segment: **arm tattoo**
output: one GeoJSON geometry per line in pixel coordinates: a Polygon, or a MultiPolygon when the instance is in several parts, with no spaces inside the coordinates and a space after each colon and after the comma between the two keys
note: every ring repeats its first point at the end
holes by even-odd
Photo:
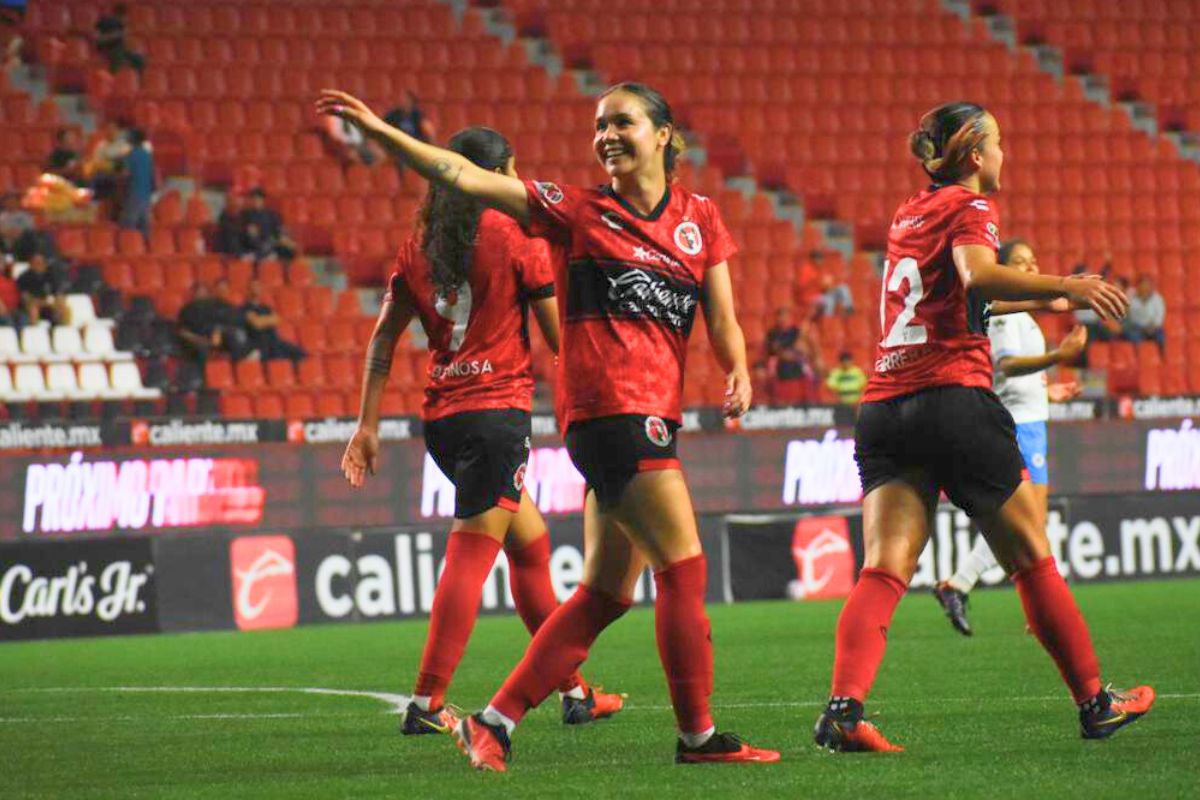
{"type": "Polygon", "coordinates": [[[452,164],[449,160],[442,159],[435,162],[434,168],[439,177],[452,186],[456,185],[462,172],[462,166],[459,164],[452,164]]]}
{"type": "Polygon", "coordinates": [[[385,377],[389,376],[392,364],[394,350],[396,342],[394,338],[384,335],[375,335],[369,344],[366,362],[366,372],[370,375],[379,375],[385,377]]]}

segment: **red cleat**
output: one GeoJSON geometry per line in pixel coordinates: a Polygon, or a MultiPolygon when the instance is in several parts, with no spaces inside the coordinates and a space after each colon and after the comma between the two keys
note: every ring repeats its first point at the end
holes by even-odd
{"type": "Polygon", "coordinates": [[[1081,734],[1085,739],[1100,739],[1107,738],[1121,728],[1132,723],[1150,711],[1155,701],[1156,696],[1153,688],[1149,686],[1140,686],[1130,690],[1115,690],[1109,685],[1100,694],[1106,695],[1109,702],[1106,708],[1096,700],[1090,701],[1097,704],[1094,708],[1084,708],[1080,710],[1081,734]]]}
{"type": "Polygon", "coordinates": [[[832,751],[841,752],[904,752],[904,747],[889,742],[880,730],[871,723],[861,718],[861,704],[858,704],[858,715],[849,715],[839,714],[828,708],[822,714],[815,725],[814,738],[817,745],[832,751]]]}
{"type": "Polygon", "coordinates": [[[734,733],[714,733],[704,744],[694,748],[688,748],[680,739],[677,744],[675,762],[679,764],[724,763],[771,763],[780,761],[780,752],[752,747],[734,733]]]}
{"type": "Polygon", "coordinates": [[[597,687],[587,687],[587,694],[585,698],[581,699],[563,696],[562,701],[562,722],[567,725],[576,725],[585,724],[610,717],[623,709],[625,695],[621,694],[603,692],[597,687]]]}
{"type": "Polygon", "coordinates": [[[494,726],[484,722],[480,714],[474,714],[462,720],[452,729],[451,733],[459,749],[468,757],[473,768],[483,771],[505,772],[511,755],[511,743],[508,735],[503,726],[494,726]]]}

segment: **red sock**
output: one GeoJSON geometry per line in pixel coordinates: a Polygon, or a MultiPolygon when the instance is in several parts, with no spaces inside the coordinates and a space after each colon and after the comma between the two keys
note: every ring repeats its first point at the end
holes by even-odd
{"type": "Polygon", "coordinates": [[[655,610],[656,637],[660,658],[665,671],[679,729],[685,733],[701,733],[714,726],[708,702],[713,690],[713,655],[710,624],[704,606],[707,572],[706,557],[702,554],[672,564],[654,575],[657,591],[655,610]]]}
{"type": "Polygon", "coordinates": [[[445,693],[466,647],[478,613],[483,585],[494,563],[501,543],[485,534],[464,530],[451,532],[446,551],[446,565],[435,592],[427,637],[414,694],[431,697],[430,708],[439,708],[442,704],[445,693]]]}
{"type": "Polygon", "coordinates": [[[831,697],[848,697],[865,702],[885,653],[887,632],[896,608],[908,588],[899,577],[883,569],[867,567],[863,569],[841,612],[838,622],[831,697]]]}
{"type": "Polygon", "coordinates": [[[574,594],[552,614],[538,630],[521,661],[489,704],[512,721],[519,722],[528,710],[538,705],[584,661],[592,644],[601,631],[627,611],[630,605],[580,583],[574,594]]]}
{"type": "Polygon", "coordinates": [[[1013,579],[1020,597],[1029,626],[1055,662],[1076,703],[1081,703],[1095,696],[1101,689],[1098,663],[1087,626],[1066,583],[1061,576],[1053,557],[1048,556],[1035,564],[1014,574],[1013,579]]]}
{"type": "MultiPolygon", "coordinates": [[[[521,548],[505,547],[509,563],[509,583],[517,611],[531,635],[535,635],[542,624],[559,606],[550,577],[549,566],[551,554],[550,534],[544,532],[540,537],[521,548]]],[[[567,692],[579,686],[587,686],[577,671],[558,687],[559,692],[567,692]]]]}

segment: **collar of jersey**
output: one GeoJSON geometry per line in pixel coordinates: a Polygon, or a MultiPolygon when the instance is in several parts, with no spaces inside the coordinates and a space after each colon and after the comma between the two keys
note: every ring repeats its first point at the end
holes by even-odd
{"type": "Polygon", "coordinates": [[[605,185],[600,188],[602,192],[613,199],[632,216],[645,221],[656,221],[665,210],[671,199],[671,188],[668,184],[662,198],[653,210],[648,214],[642,214],[622,197],[612,189],[610,185],[605,185]]]}

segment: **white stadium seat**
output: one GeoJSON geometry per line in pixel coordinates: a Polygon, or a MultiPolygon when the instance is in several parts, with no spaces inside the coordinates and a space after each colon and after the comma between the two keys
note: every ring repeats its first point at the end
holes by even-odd
{"type": "Polygon", "coordinates": [[[20,342],[16,329],[12,327],[0,327],[0,362],[21,363],[33,362],[38,359],[34,356],[28,356],[21,352],[20,342]]]}
{"type": "Polygon", "coordinates": [[[102,324],[94,323],[85,327],[83,334],[84,351],[89,354],[96,355],[107,361],[129,361],[133,360],[133,354],[126,351],[119,351],[115,349],[111,328],[102,324]]]}
{"type": "Polygon", "coordinates": [[[66,396],[60,392],[51,391],[46,385],[43,370],[40,364],[21,364],[16,367],[14,375],[14,382],[17,392],[29,395],[34,400],[43,401],[64,400],[66,396]]]}
{"type": "Polygon", "coordinates": [[[102,360],[102,356],[85,352],[79,329],[69,326],[56,326],[52,332],[52,343],[55,353],[76,362],[95,361],[102,360]]]}
{"type": "Polygon", "coordinates": [[[136,399],[154,399],[161,396],[161,391],[155,388],[148,388],[143,386],[140,372],[136,363],[129,361],[113,363],[110,368],[110,376],[112,388],[119,393],[121,397],[128,397],[136,399]]]}
{"type": "Polygon", "coordinates": [[[66,361],[68,357],[59,355],[53,352],[51,345],[50,332],[49,326],[38,324],[27,326],[21,330],[21,348],[26,356],[30,356],[40,361],[47,362],[66,361]]]}
{"type": "Polygon", "coordinates": [[[11,374],[8,365],[0,364],[0,402],[23,402],[32,399],[28,393],[18,392],[13,385],[11,374]]]}
{"type": "Polygon", "coordinates": [[[48,365],[46,373],[46,384],[49,391],[61,394],[69,400],[89,399],[87,395],[80,390],[75,365],[70,363],[55,363],[48,365]]]}
{"type": "Polygon", "coordinates": [[[80,364],[78,375],[78,382],[81,393],[90,398],[111,399],[117,399],[123,396],[120,392],[112,389],[109,382],[109,376],[107,367],[99,362],[80,364]]]}
{"type": "Polygon", "coordinates": [[[113,319],[99,320],[96,315],[94,305],[90,296],[82,293],[65,295],[66,304],[68,312],[69,323],[72,327],[81,328],[90,324],[105,324],[110,326],[116,323],[113,319]]]}

